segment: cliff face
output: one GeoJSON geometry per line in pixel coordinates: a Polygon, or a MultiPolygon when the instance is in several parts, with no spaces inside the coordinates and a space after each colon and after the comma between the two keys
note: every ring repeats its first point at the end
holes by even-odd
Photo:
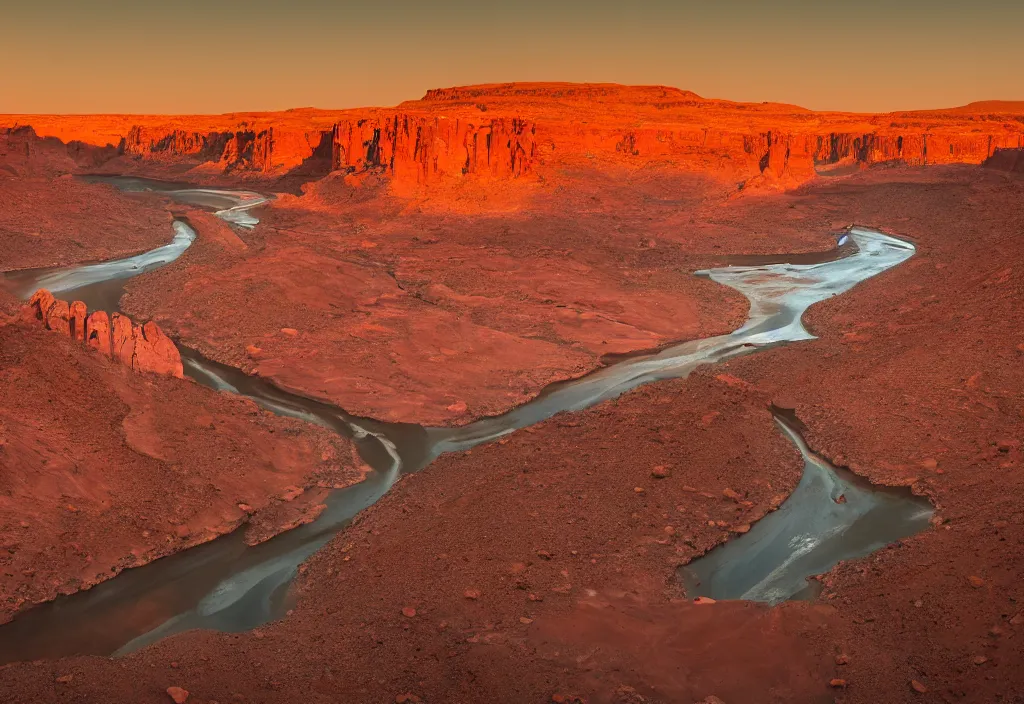
{"type": "Polygon", "coordinates": [[[137,371],[161,374],[183,378],[183,367],[178,350],[154,322],[150,321],[142,325],[135,324],[126,316],[116,313],[109,315],[103,311],[88,312],[85,304],[80,301],[70,303],[56,298],[47,290],[41,289],[33,295],[24,309],[24,319],[38,321],[48,329],[69,337],[137,371]]]}
{"type": "Polygon", "coordinates": [[[804,183],[828,167],[892,162],[913,165],[984,162],[999,149],[1024,148],[1024,119],[1019,114],[987,112],[989,103],[943,111],[865,115],[812,112],[796,106],[769,103],[749,104],[702,98],[694,93],[660,86],[620,86],[608,84],[545,84],[530,83],[474,86],[431,90],[422,100],[406,102],[395,108],[335,112],[305,109],[275,113],[172,117],[118,116],[61,118],[57,116],[14,116],[19,121],[42,125],[44,132],[84,141],[100,135],[123,134],[117,151],[144,172],[159,172],[162,167],[256,178],[288,176],[319,177],[332,170],[381,172],[394,183],[420,185],[464,179],[513,179],[526,177],[571,158],[613,159],[639,164],[652,160],[746,184],[782,188],[804,183]]]}
{"type": "Polygon", "coordinates": [[[331,151],[331,131],[313,130],[292,130],[270,127],[263,129],[245,129],[203,132],[134,125],[119,146],[120,152],[131,157],[169,161],[178,161],[215,168],[223,173],[244,172],[268,175],[292,170],[314,161],[328,167],[331,151]]]}
{"type": "Polygon", "coordinates": [[[474,175],[498,178],[515,178],[530,172],[536,158],[536,125],[514,118],[473,121],[402,114],[395,114],[383,118],[345,121],[335,125],[332,136],[332,169],[359,171],[375,168],[381,168],[397,179],[425,182],[451,177],[474,175]]]}
{"type": "Polygon", "coordinates": [[[833,133],[820,137],[815,156],[816,162],[823,164],[837,163],[848,159],[857,163],[868,164],[884,162],[900,162],[913,165],[960,163],[982,163],[999,149],[1024,147],[1024,135],[1009,133],[969,134],[931,134],[908,131],[891,134],[841,134],[833,133]]]}

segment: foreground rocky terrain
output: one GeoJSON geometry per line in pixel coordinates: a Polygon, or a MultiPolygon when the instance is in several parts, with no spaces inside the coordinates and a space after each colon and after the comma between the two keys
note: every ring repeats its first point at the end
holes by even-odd
{"type": "MultiPolygon", "coordinates": [[[[522,403],[550,381],[582,374],[621,353],[732,330],[745,318],[746,302],[734,292],[689,274],[737,255],[825,250],[829,232],[856,222],[906,236],[918,247],[915,258],[809,310],[805,324],[819,337],[698,370],[687,380],[656,382],[584,412],[563,415],[468,452],[445,456],[405,479],[303,566],[288,617],[246,633],[183,633],[121,659],[85,658],[8,665],[0,670],[0,691],[9,701],[169,701],[188,692],[188,701],[318,701],[791,702],[1013,701],[1022,689],[1024,515],[1017,505],[1024,413],[1020,306],[1024,193],[1016,152],[994,152],[1021,131],[1011,104],[913,116],[842,118],[875,136],[834,159],[793,146],[839,118],[784,106],[731,107],[686,94],[547,88],[437,91],[399,111],[501,116],[512,107],[544,136],[543,118],[567,100],[601,106],[599,125],[570,132],[568,156],[539,147],[516,169],[462,178],[408,177],[400,141],[346,132],[340,115],[288,114],[279,125],[331,119],[331,166],[358,165],[318,180],[262,209],[257,229],[238,233],[202,212],[189,216],[201,237],[176,263],[132,280],[122,305],[213,357],[375,417],[454,425],[522,403]],[[817,599],[771,607],[745,602],[695,603],[683,592],[676,569],[725,540],[736,540],[787,497],[800,478],[801,460],[772,422],[771,405],[796,411],[813,449],[875,483],[909,487],[937,506],[931,529],[822,575],[817,599]],[[631,101],[650,103],[643,115],[705,114],[728,134],[744,125],[769,129],[790,156],[752,148],[743,164],[707,142],[686,147],[661,126],[637,130],[630,150],[609,148],[601,129],[623,131],[620,108],[631,101]],[[910,145],[916,119],[932,124],[931,160],[901,157],[864,169],[842,169],[883,160],[894,138],[910,145]],[[367,149],[357,162],[345,138],[367,149]]],[[[5,511],[11,566],[4,570],[11,608],[89,583],[80,571],[117,569],[147,531],[143,561],[229,528],[244,518],[238,503],[258,508],[298,488],[343,485],[363,471],[345,440],[185,381],[138,375],[37,326],[12,322],[0,328],[5,375],[3,477],[41,477],[32,487],[12,485],[5,511]],[[49,551],[73,543],[96,547],[57,559],[49,551]],[[57,428],[90,438],[88,455],[57,428]]],[[[211,180],[260,178],[288,188],[298,165],[251,167],[177,133],[147,152],[141,126],[100,167],[209,175],[211,180]]],[[[102,143],[124,126],[78,118],[39,124],[102,143]]],[[[102,240],[82,260],[104,255],[102,240]]]]}
{"type": "Polygon", "coordinates": [[[188,381],[135,372],[58,334],[28,323],[13,322],[0,325],[2,396],[0,427],[4,490],[0,504],[0,537],[5,547],[0,615],[6,620],[23,605],[93,585],[122,570],[230,532],[267,508],[274,507],[276,524],[257,529],[263,537],[317,509],[327,488],[360,479],[359,462],[346,442],[335,435],[263,412],[249,402],[213,392],[188,381]],[[290,512],[275,507],[284,496],[290,512]]]}

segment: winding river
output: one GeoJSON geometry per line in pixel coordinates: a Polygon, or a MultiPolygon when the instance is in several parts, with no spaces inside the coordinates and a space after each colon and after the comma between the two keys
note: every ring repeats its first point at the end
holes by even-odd
{"type": "MultiPolygon", "coordinates": [[[[628,357],[581,378],[548,386],[532,401],[506,413],[454,429],[390,423],[352,416],[338,407],[281,390],[269,382],[205,358],[193,350],[179,345],[187,376],[202,384],[248,397],[271,412],[319,424],[352,439],[373,470],[364,482],[332,493],[320,518],[253,547],[245,544],[242,530],[123,573],[93,588],[28,609],[0,629],[0,662],[90,654],[124,654],[178,632],[198,628],[240,632],[283,616],[289,607],[289,586],[301,563],[326,543],[360,511],[378,501],[404,473],[420,470],[443,453],[470,449],[561,413],[582,410],[648,382],[687,376],[695,367],[745,355],[770,345],[813,339],[800,320],[807,308],[912,258],[915,247],[906,241],[863,228],[852,228],[829,254],[756,260],[696,273],[745,294],[751,304],[747,322],[731,334],[685,342],[654,353],[628,357]]],[[[809,595],[807,577],[826,571],[839,561],[859,557],[927,527],[932,505],[906,490],[877,488],[813,455],[800,435],[798,419],[776,414],[781,429],[803,454],[806,468],[798,487],[779,509],[756,523],[748,534],[719,546],[680,571],[688,594],[776,602],[809,595]]],[[[178,259],[198,235],[188,222],[176,219],[172,243],[146,253],[108,262],[9,274],[7,284],[25,298],[42,286],[67,299],[83,300],[91,309],[115,310],[126,280],[178,259]]],[[[130,191],[155,191],[173,199],[206,208],[237,227],[254,227],[259,221],[250,211],[269,200],[260,194],[120,177],[92,177],[130,191]]]]}

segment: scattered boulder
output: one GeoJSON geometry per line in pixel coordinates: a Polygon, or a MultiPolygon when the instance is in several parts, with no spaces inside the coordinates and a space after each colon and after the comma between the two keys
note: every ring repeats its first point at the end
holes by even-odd
{"type": "Polygon", "coordinates": [[[188,691],[182,688],[176,686],[172,686],[167,688],[166,692],[171,699],[177,704],[185,704],[191,694],[188,691]]]}
{"type": "Polygon", "coordinates": [[[742,499],[742,495],[735,491],[730,488],[725,488],[722,492],[723,497],[727,498],[734,501],[739,501],[742,499]]]}

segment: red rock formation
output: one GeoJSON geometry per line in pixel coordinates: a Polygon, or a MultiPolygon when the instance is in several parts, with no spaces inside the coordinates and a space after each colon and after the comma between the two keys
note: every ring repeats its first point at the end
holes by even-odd
{"type": "Polygon", "coordinates": [[[115,312],[111,317],[111,332],[112,336],[111,349],[112,357],[127,366],[131,366],[134,355],[135,340],[131,321],[128,317],[115,312]]]}
{"type": "Polygon", "coordinates": [[[47,290],[41,289],[35,292],[24,309],[24,318],[42,321],[46,328],[66,335],[138,371],[150,372],[183,378],[183,368],[180,356],[174,344],[154,322],[150,321],[141,326],[133,324],[129,318],[115,312],[109,319],[106,312],[98,311],[89,314],[84,302],[76,301],[71,304],[56,298],[47,290]]]}
{"type": "Polygon", "coordinates": [[[46,289],[39,289],[31,297],[27,306],[35,319],[43,321],[48,328],[47,321],[47,315],[49,311],[53,306],[56,300],[52,294],[46,289]]]}
{"type": "Polygon", "coordinates": [[[318,162],[320,168],[312,168],[305,171],[326,173],[330,164],[332,130],[308,129],[295,130],[270,126],[260,129],[250,129],[244,121],[237,129],[198,131],[160,126],[133,125],[121,142],[119,148],[123,154],[140,159],[191,163],[195,165],[208,164],[225,173],[248,172],[258,175],[290,171],[310,162],[318,162]]]}
{"type": "Polygon", "coordinates": [[[112,357],[111,338],[111,330],[110,319],[108,315],[105,311],[96,311],[88,315],[86,322],[86,344],[99,352],[105,356],[112,357]]]}
{"type": "Polygon", "coordinates": [[[151,116],[10,116],[5,123],[32,124],[43,134],[95,144],[116,143],[127,160],[115,163],[122,172],[138,160],[148,173],[165,165],[198,167],[204,171],[263,178],[287,175],[324,175],[328,169],[382,172],[398,184],[423,184],[467,178],[509,179],[536,173],[567,158],[621,159],[639,165],[652,161],[667,162],[689,171],[699,171],[744,184],[783,188],[814,179],[817,169],[833,165],[981,163],[998,149],[1024,147],[1024,126],[1006,116],[1024,111],[1017,103],[982,103],[949,110],[879,114],[817,113],[796,106],[770,103],[744,103],[702,98],[694,93],[666,87],[599,84],[523,83],[473,86],[430,90],[422,100],[406,102],[395,108],[328,111],[305,109],[273,113],[167,117],[151,116]]]}
{"type": "Polygon", "coordinates": [[[372,168],[381,168],[396,178],[424,182],[450,176],[477,174],[500,178],[515,178],[529,171],[536,155],[536,125],[520,119],[494,119],[468,120],[395,114],[383,119],[341,121],[334,126],[332,166],[336,170],[360,171],[372,168]]]}
{"type": "Polygon", "coordinates": [[[180,355],[174,344],[153,321],[148,321],[143,326],[136,325],[132,328],[135,343],[131,366],[138,371],[147,371],[174,376],[179,378],[183,377],[183,368],[180,355]]]}
{"type": "Polygon", "coordinates": [[[86,340],[86,321],[88,314],[87,308],[85,303],[81,301],[74,301],[69,308],[69,314],[70,332],[72,339],[81,342],[86,340]]]}
{"type": "Polygon", "coordinates": [[[69,321],[70,315],[70,306],[66,301],[55,299],[50,308],[46,311],[44,319],[45,324],[48,329],[60,332],[64,334],[71,335],[71,330],[69,321]]]}

